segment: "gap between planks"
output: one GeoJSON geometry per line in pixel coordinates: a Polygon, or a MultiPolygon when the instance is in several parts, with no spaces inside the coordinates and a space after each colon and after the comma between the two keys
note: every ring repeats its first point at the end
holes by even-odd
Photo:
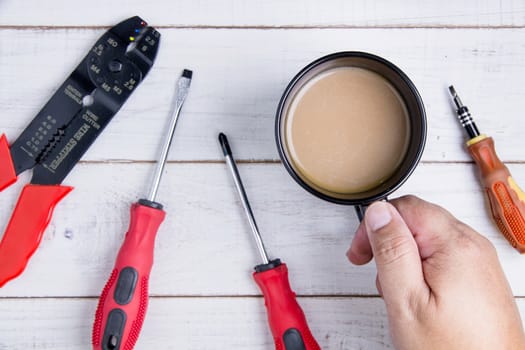
{"type": "MultiPolygon", "coordinates": [[[[86,164],[152,164],[158,162],[155,160],[138,160],[116,159],[108,159],[106,160],[81,160],[77,163],[86,164]]],[[[168,160],[166,164],[224,164],[225,160],[213,160],[168,160]]],[[[235,159],[236,164],[281,164],[282,161],[274,159],[261,159],[257,160],[251,159],[235,159]]],[[[474,161],[464,161],[460,160],[456,161],[430,161],[424,160],[419,162],[419,164],[435,164],[444,165],[467,164],[474,164],[474,161]]],[[[511,160],[509,161],[504,161],[503,164],[525,164],[525,160],[511,160]]]]}
{"type": "MultiPolygon", "coordinates": [[[[245,298],[254,299],[263,299],[262,295],[247,294],[233,295],[200,295],[182,294],[180,295],[150,295],[149,298],[156,299],[178,299],[176,298],[185,299],[241,299],[245,298]]],[[[378,294],[370,295],[348,294],[307,294],[309,295],[296,294],[296,298],[311,299],[346,299],[350,298],[361,299],[366,299],[381,298],[378,294]]],[[[52,300],[57,299],[80,300],[98,299],[100,296],[59,296],[18,296],[0,297],[0,301],[35,299],[47,299],[52,300]]]]}
{"type": "MultiPolygon", "coordinates": [[[[263,295],[164,295],[160,296],[150,295],[149,299],[262,299],[263,295]]],[[[346,294],[322,294],[306,295],[296,294],[296,298],[307,299],[338,299],[342,300],[349,299],[383,299],[378,295],[368,295],[346,294]]],[[[64,299],[71,300],[88,300],[99,299],[99,296],[25,296],[15,297],[12,296],[8,297],[0,297],[0,302],[5,301],[27,300],[31,299],[48,300],[64,299]]],[[[514,300],[525,300],[525,296],[514,296],[514,300]]]]}
{"type": "MultiPolygon", "coordinates": [[[[398,29],[441,29],[452,30],[456,29],[461,30],[467,29],[484,30],[489,29],[493,30],[506,29],[525,29],[524,25],[369,25],[346,25],[342,24],[336,25],[259,25],[252,26],[236,25],[157,25],[151,24],[157,29],[190,29],[201,30],[286,30],[309,29],[317,29],[321,30],[326,29],[398,29]]],[[[111,28],[111,26],[96,25],[90,26],[58,25],[59,26],[45,25],[0,25],[0,30],[96,30],[106,30],[111,28]]]]}

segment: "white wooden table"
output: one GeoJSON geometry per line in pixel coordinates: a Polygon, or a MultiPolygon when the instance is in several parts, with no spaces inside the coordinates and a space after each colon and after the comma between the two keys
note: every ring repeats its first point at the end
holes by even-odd
{"type": "MultiPolygon", "coordinates": [[[[462,145],[464,136],[454,116],[445,86],[453,83],[474,114],[480,128],[495,137],[499,154],[521,185],[525,186],[525,141],[523,137],[525,100],[525,3],[516,1],[463,0],[450,2],[409,0],[309,1],[171,0],[154,1],[134,0],[75,2],[70,1],[0,0],[0,129],[12,142],[97,39],[110,26],[137,13],[159,29],[163,37],[158,59],[148,77],[65,181],[76,189],[59,204],[41,245],[23,275],[0,290],[0,350],[55,349],[89,349],[92,323],[98,296],[110,272],[128,224],[129,204],[145,193],[178,75],[184,67],[194,70],[193,85],[181,118],[158,199],[165,204],[168,215],[158,235],[151,284],[150,308],[136,349],[273,349],[262,299],[250,275],[258,257],[215,138],[219,131],[227,132],[240,163],[240,169],[269,252],[289,263],[291,282],[310,321],[311,328],[323,349],[391,349],[383,303],[375,291],[375,266],[352,267],[344,256],[358,223],[352,208],[331,204],[312,197],[292,181],[279,161],[273,137],[274,115],[281,92],[296,72],[318,56],[341,50],[361,50],[378,54],[395,63],[409,75],[421,93],[428,111],[428,141],[421,165],[397,194],[413,193],[442,205],[490,239],[495,244],[521,311],[525,317],[525,257],[518,255],[505,241],[487,215],[487,206],[471,160],[462,145]]],[[[30,179],[27,173],[0,196],[2,232],[22,185],[30,179]]]]}

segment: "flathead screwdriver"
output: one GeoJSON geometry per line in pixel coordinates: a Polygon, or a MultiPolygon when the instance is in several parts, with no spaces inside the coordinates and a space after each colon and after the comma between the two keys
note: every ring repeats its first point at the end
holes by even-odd
{"type": "Polygon", "coordinates": [[[303,311],[299,305],[289,283],[287,266],[278,259],[270,260],[268,257],[239,173],[227,138],[225,134],[220,133],[218,137],[227,164],[231,172],[238,194],[247,217],[263,264],[255,266],[253,277],[264,296],[269,325],[273,336],[276,350],[320,350],[319,346],[312,334],[303,311]]]}
{"type": "Polygon", "coordinates": [[[489,200],[492,214],[494,220],[499,229],[512,246],[521,253],[525,253],[525,194],[518,186],[512,177],[509,170],[501,161],[498,157],[495,150],[494,142],[492,138],[480,133],[467,107],[462,102],[454,87],[450,85],[449,90],[456,107],[456,112],[459,120],[468,135],[469,139],[466,144],[469,152],[479,168],[481,177],[481,181],[489,200]]]}
{"type": "Polygon", "coordinates": [[[159,227],[166,215],[162,205],[155,201],[161,178],[182,106],[188,93],[192,77],[192,71],[184,70],[177,83],[177,89],[169,126],[155,171],[148,197],[132,204],[130,212],[130,224],[123,243],[118,253],[114,268],[101,294],[94,321],[92,337],[93,350],[132,350],[138,338],[145,318],[148,301],[148,291],[149,277],[153,262],[155,238],[159,227]]]}

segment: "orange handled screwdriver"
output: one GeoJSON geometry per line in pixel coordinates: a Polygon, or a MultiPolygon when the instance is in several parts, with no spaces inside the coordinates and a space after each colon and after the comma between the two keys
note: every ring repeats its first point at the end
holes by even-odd
{"type": "Polygon", "coordinates": [[[494,142],[492,138],[480,133],[467,107],[463,104],[453,86],[448,87],[457,108],[457,113],[459,121],[468,134],[469,138],[466,144],[469,152],[480,169],[481,179],[489,200],[493,218],[499,229],[514,248],[521,253],[525,253],[525,194],[518,186],[512,177],[508,169],[500,160],[495,151],[494,142]]]}

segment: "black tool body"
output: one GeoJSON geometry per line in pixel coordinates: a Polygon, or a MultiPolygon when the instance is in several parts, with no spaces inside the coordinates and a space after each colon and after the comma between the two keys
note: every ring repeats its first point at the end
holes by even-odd
{"type": "Polygon", "coordinates": [[[82,61],[61,86],[10,148],[15,170],[17,174],[27,169],[34,167],[32,183],[39,184],[57,184],[61,182],[128,98],[149,71],[155,59],[159,44],[160,35],[153,27],[146,27],[146,23],[139,17],[132,17],[107,31],[96,43],[82,61]]]}
{"type": "Polygon", "coordinates": [[[34,168],[31,181],[23,190],[0,243],[0,286],[19,275],[38,246],[52,214],[54,207],[72,188],[60,185],[63,180],[118,111],[151,69],[159,47],[160,34],[139,17],[135,16],[116,25],[103,34],[75,69],[62,84],[14,143],[9,146],[5,135],[0,135],[0,191],[16,181],[17,175],[27,169],[34,168]]]}

